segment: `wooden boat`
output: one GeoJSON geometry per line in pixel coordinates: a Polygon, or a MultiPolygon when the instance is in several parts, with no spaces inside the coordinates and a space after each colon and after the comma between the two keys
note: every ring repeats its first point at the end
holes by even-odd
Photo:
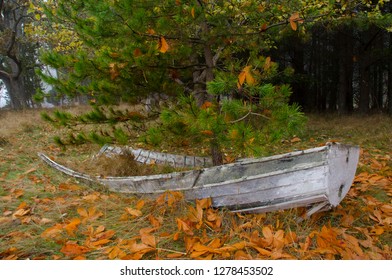
{"type": "Polygon", "coordinates": [[[191,200],[211,197],[213,207],[224,207],[237,212],[257,213],[304,206],[311,206],[308,215],[337,206],[345,196],[349,190],[354,178],[359,158],[359,147],[335,143],[329,143],[325,146],[262,158],[250,158],[224,165],[196,169],[188,171],[146,176],[120,177],[94,177],[74,171],[57,163],[42,153],[38,155],[51,166],[64,173],[83,180],[97,182],[106,186],[112,191],[136,194],[158,194],[168,191],[182,191],[187,199],[191,200]]]}

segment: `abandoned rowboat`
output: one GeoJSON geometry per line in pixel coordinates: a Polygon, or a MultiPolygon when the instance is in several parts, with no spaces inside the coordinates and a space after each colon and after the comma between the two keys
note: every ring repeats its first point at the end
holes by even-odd
{"type": "Polygon", "coordinates": [[[108,187],[111,191],[136,194],[158,194],[168,191],[180,191],[184,193],[185,198],[191,200],[211,197],[213,207],[224,207],[236,212],[258,213],[304,206],[309,207],[308,215],[337,206],[345,196],[349,190],[354,178],[359,157],[359,147],[335,143],[329,143],[325,146],[268,157],[243,159],[236,162],[224,165],[196,169],[188,171],[146,176],[120,177],[95,177],[74,171],[57,163],[44,154],[39,153],[40,157],[51,166],[64,173],[80,179],[99,183],[108,187]]]}

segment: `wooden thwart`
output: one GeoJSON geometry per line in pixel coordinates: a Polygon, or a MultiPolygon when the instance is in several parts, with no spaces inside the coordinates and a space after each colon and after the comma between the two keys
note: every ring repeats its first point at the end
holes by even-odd
{"type": "Polygon", "coordinates": [[[308,215],[337,206],[348,192],[353,181],[359,157],[359,147],[335,143],[330,143],[325,146],[316,148],[263,158],[243,159],[231,164],[210,167],[181,172],[144,176],[120,177],[94,177],[74,171],[57,163],[42,153],[38,154],[46,163],[60,171],[73,177],[102,184],[108,187],[111,191],[138,194],[158,194],[168,191],[182,191],[187,199],[211,198],[213,207],[224,207],[236,212],[257,213],[306,206],[314,206],[309,210],[308,215]]]}

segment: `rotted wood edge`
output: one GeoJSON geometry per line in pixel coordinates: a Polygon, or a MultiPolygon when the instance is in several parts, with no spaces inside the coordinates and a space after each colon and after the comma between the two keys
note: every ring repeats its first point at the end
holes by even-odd
{"type": "Polygon", "coordinates": [[[112,154],[120,155],[123,154],[130,153],[134,155],[136,161],[144,164],[148,164],[152,163],[169,165],[175,167],[208,167],[212,166],[212,159],[208,157],[202,157],[185,155],[181,155],[166,153],[152,151],[139,148],[140,149],[135,149],[129,146],[120,147],[107,145],[104,145],[100,150],[97,155],[98,156],[105,155],[109,156],[112,154]]]}

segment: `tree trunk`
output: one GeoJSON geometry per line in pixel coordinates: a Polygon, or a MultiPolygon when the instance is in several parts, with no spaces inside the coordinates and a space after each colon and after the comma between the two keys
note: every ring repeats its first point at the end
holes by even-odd
{"type": "MultiPolygon", "coordinates": [[[[391,117],[392,115],[392,62],[389,63],[388,74],[388,92],[387,99],[388,109],[388,113],[391,117]]],[[[390,34],[391,38],[390,44],[391,44],[390,48],[392,48],[392,33],[391,36],[390,34]]]]}
{"type": "Polygon", "coordinates": [[[352,92],[353,94],[352,86],[353,64],[352,58],[353,54],[353,44],[350,29],[344,28],[337,36],[337,46],[339,50],[339,57],[338,61],[339,65],[339,71],[337,91],[337,109],[339,114],[346,114],[347,112],[352,110],[352,92]]]}
{"type": "Polygon", "coordinates": [[[365,49],[359,62],[359,75],[360,83],[359,81],[360,88],[359,95],[360,93],[359,100],[359,109],[360,113],[365,114],[369,112],[370,106],[370,73],[369,58],[369,54],[367,50],[366,51],[365,49]]]}

